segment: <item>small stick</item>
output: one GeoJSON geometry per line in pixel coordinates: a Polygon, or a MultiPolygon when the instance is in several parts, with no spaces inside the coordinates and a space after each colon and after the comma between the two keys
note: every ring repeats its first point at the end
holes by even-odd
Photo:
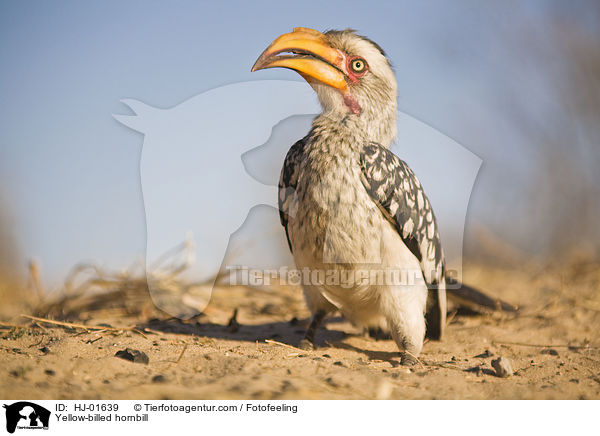
{"type": "MultiPolygon", "coordinates": [[[[148,337],[141,331],[134,326],[130,327],[118,328],[102,326],[86,325],[59,321],[41,318],[22,314],[21,317],[33,320],[37,322],[50,324],[57,325],[65,327],[82,329],[86,331],[95,330],[102,332],[111,331],[109,332],[131,331],[139,334],[148,340],[148,337]]],[[[149,329],[144,329],[148,332],[159,334],[159,332],[150,331],[149,329]]],[[[85,333],[83,332],[78,334],[85,333]]]]}
{"type": "Polygon", "coordinates": [[[143,331],[147,333],[150,333],[158,335],[164,335],[164,333],[160,331],[147,328],[144,328],[143,331]]]}
{"type": "Polygon", "coordinates": [[[47,331],[47,327],[46,329],[42,324],[38,322],[34,322],[33,325],[34,325],[45,331],[47,331]]]}
{"type": "Polygon", "coordinates": [[[600,348],[600,347],[584,346],[579,346],[564,344],[553,345],[551,344],[532,344],[516,342],[505,342],[493,341],[494,344],[501,345],[508,345],[523,346],[543,348],[562,348],[585,349],[596,349],[600,348]]]}
{"type": "Polygon", "coordinates": [[[39,342],[36,343],[28,346],[28,348],[31,348],[36,347],[42,344],[46,338],[42,336],[42,337],[39,342]]]}
{"type": "Polygon", "coordinates": [[[135,328],[126,329],[131,331],[140,335],[146,339],[148,339],[147,335],[146,335],[141,331],[135,328]]]}
{"type": "Polygon", "coordinates": [[[95,332],[96,334],[100,334],[108,331],[109,329],[105,327],[103,330],[100,330],[95,332]]]}
{"type": "Polygon", "coordinates": [[[72,323],[40,318],[23,314],[19,316],[39,322],[43,322],[49,324],[59,325],[64,327],[77,328],[87,330],[101,330],[107,328],[104,326],[89,326],[81,324],[72,323]]]}
{"type": "Polygon", "coordinates": [[[446,326],[449,326],[454,319],[457,313],[457,310],[456,310],[452,312],[448,315],[446,322],[446,326]]]}
{"type": "Polygon", "coordinates": [[[404,352],[412,357],[418,362],[422,369],[425,369],[425,367],[422,362],[418,359],[419,358],[410,352],[406,350],[404,350],[404,352]]]}
{"type": "Polygon", "coordinates": [[[44,293],[40,282],[39,275],[39,270],[37,262],[34,260],[29,261],[29,271],[32,284],[35,289],[38,296],[40,302],[44,302],[44,293]]]}
{"type": "Polygon", "coordinates": [[[273,340],[269,339],[265,339],[265,342],[271,344],[282,346],[293,350],[295,351],[299,351],[306,354],[307,350],[303,350],[299,348],[283,343],[273,340]]]}
{"type": "Polygon", "coordinates": [[[453,365],[442,363],[432,362],[428,362],[427,365],[430,366],[456,370],[462,372],[466,371],[459,366],[453,365]]]}
{"type": "Polygon", "coordinates": [[[1,322],[0,321],[0,325],[1,327],[12,328],[29,329],[32,327],[23,325],[12,324],[1,322]]]}
{"type": "Polygon", "coordinates": [[[188,344],[185,344],[178,358],[175,363],[178,365],[181,360],[188,347],[188,344]]]}

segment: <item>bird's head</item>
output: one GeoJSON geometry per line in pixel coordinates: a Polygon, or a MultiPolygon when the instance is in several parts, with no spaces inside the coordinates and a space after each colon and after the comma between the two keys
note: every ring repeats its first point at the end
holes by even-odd
{"type": "Polygon", "coordinates": [[[269,68],[281,67],[295,70],[310,84],[317,94],[325,115],[335,120],[347,119],[351,118],[373,130],[373,139],[382,142],[391,141],[395,135],[397,99],[397,83],[390,63],[382,49],[375,43],[349,29],[341,31],[331,30],[325,33],[307,28],[295,28],[292,32],[284,34],[275,39],[259,57],[253,66],[252,71],[269,68]]]}

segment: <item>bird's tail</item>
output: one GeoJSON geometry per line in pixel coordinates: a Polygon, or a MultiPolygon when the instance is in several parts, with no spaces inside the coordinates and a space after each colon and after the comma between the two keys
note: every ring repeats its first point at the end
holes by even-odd
{"type": "Polygon", "coordinates": [[[515,305],[506,302],[500,299],[491,297],[483,292],[475,288],[460,282],[455,279],[450,277],[446,277],[447,289],[446,288],[447,297],[462,306],[478,312],[485,311],[501,311],[515,313],[519,311],[519,307],[515,305]]]}

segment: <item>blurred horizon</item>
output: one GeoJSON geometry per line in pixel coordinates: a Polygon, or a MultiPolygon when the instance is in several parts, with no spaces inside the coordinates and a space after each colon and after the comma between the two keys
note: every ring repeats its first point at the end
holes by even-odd
{"type": "MultiPolygon", "coordinates": [[[[132,97],[154,107],[171,108],[205,91],[230,83],[272,79],[302,81],[295,73],[281,69],[250,74],[254,60],[273,38],[298,26],[326,29],[353,27],[382,46],[394,64],[399,87],[399,110],[425,123],[464,146],[483,160],[470,202],[465,231],[465,249],[467,257],[491,251],[482,246],[481,233],[526,255],[558,258],[573,251],[586,250],[598,256],[600,248],[600,48],[600,4],[593,1],[542,1],[484,4],[474,1],[442,2],[327,3],[305,2],[293,11],[278,2],[226,5],[180,1],[175,6],[160,2],[47,3],[7,1],[0,4],[0,52],[4,61],[0,76],[0,123],[0,271],[15,271],[25,276],[28,259],[38,259],[48,286],[57,286],[75,263],[92,260],[113,269],[126,268],[143,255],[146,245],[145,217],[139,169],[143,136],[114,121],[112,113],[129,113],[119,100],[132,97]]],[[[226,116],[228,107],[214,108],[226,116]]]]}

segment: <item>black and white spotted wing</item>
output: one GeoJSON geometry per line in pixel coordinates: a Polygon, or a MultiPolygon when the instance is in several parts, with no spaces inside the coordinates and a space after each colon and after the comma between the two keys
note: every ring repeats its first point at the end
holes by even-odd
{"type": "Polygon", "coordinates": [[[292,247],[288,232],[287,224],[290,216],[293,216],[291,209],[295,203],[296,189],[297,184],[299,167],[304,155],[304,151],[307,140],[305,137],[294,144],[287,153],[282,169],[278,186],[279,190],[279,196],[278,200],[280,220],[285,230],[290,251],[292,251],[292,247]]]}
{"type": "Polygon", "coordinates": [[[394,225],[405,244],[419,261],[425,281],[429,286],[439,284],[444,276],[444,258],[436,221],[431,205],[418,179],[408,165],[387,149],[377,144],[370,144],[365,147],[360,159],[363,183],[370,196],[378,205],[388,220],[394,225]]]}

